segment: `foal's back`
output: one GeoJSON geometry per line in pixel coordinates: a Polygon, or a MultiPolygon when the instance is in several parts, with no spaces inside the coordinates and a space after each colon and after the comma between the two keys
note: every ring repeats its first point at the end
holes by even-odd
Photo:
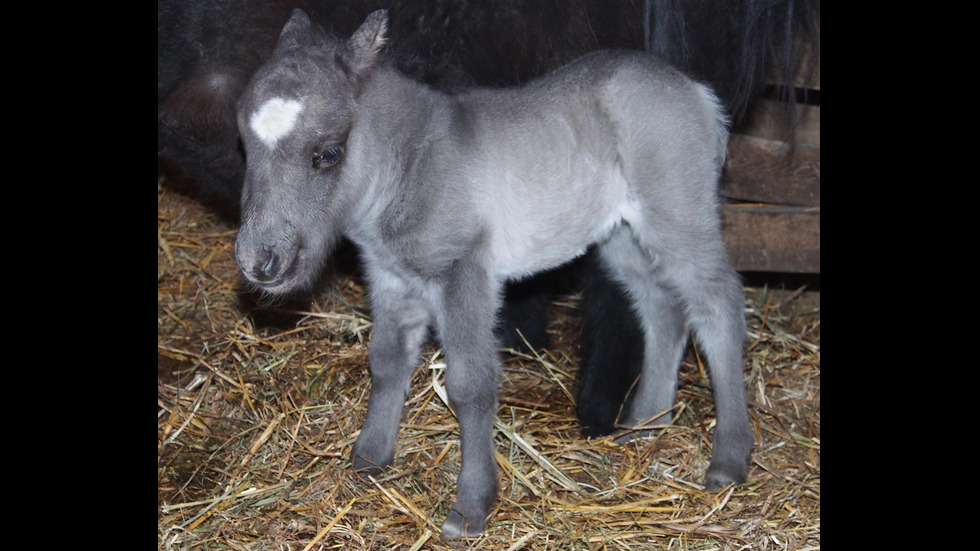
{"type": "MultiPolygon", "coordinates": [[[[588,245],[603,240],[620,222],[635,222],[662,203],[681,210],[672,216],[686,216],[684,209],[715,205],[716,183],[726,136],[723,117],[711,92],[650,55],[631,51],[608,50],[596,52],[522,87],[502,89],[476,89],[457,95],[431,97],[417,135],[406,140],[413,148],[425,142],[424,160],[409,163],[419,176],[406,179],[445,187],[439,195],[454,207],[440,210],[450,219],[437,222],[442,227],[472,227],[477,219],[488,229],[498,265],[497,274],[506,280],[556,266],[582,253],[588,245]],[[676,194],[691,198],[691,205],[677,204],[676,194]]],[[[406,107],[418,110],[424,96],[402,95],[406,107]]]]}

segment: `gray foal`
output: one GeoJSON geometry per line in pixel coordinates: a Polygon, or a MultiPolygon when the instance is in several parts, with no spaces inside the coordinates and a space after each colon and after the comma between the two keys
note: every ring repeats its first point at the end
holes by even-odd
{"type": "Polygon", "coordinates": [[[250,285],[274,295],[310,286],[343,235],[358,246],[365,267],[374,323],[370,352],[371,392],[366,419],[352,452],[352,469],[375,472],[392,463],[402,410],[430,328],[434,328],[447,357],[446,385],[459,423],[462,457],[455,504],[441,528],[446,539],[483,532],[499,491],[492,430],[501,378],[494,329],[504,283],[561,265],[596,246],[605,270],[627,290],[644,331],[645,361],[625,423],[636,426],[674,405],[679,367],[691,330],[709,365],[717,413],[713,455],[705,479],[709,490],[744,480],[752,444],[742,372],[744,325],[742,282],[729,263],[721,232],[717,188],[727,144],[726,120],[713,93],[652,56],[632,51],[597,51],[523,87],[442,94],[404,76],[378,59],[386,28],[386,12],[373,12],[348,41],[329,36],[298,9],[283,29],[274,55],[253,77],[238,107],[238,123],[247,157],[240,228],[236,242],[236,259],[250,285]]]}

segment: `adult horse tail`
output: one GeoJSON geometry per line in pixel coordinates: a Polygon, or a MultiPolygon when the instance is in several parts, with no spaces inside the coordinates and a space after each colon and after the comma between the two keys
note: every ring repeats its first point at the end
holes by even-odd
{"type": "MultiPolygon", "coordinates": [[[[723,103],[736,132],[758,100],[768,97],[781,102],[788,133],[784,138],[791,143],[796,121],[795,103],[806,94],[805,86],[797,93],[793,82],[808,82],[816,68],[817,55],[806,55],[806,51],[819,52],[819,0],[645,0],[643,18],[645,47],[696,79],[711,85],[723,103]]],[[[613,433],[620,411],[628,411],[629,391],[639,375],[644,353],[639,323],[623,290],[604,272],[595,255],[588,255],[583,264],[583,356],[579,374],[578,415],[584,436],[597,436],[613,433]]]]}
{"type": "Polygon", "coordinates": [[[664,58],[696,79],[710,84],[724,103],[729,116],[737,124],[773,82],[780,83],[769,95],[772,99],[786,102],[791,109],[795,102],[793,81],[807,82],[812,77],[817,56],[805,56],[807,50],[819,51],[819,0],[644,0],[644,38],[646,49],[664,58]]]}

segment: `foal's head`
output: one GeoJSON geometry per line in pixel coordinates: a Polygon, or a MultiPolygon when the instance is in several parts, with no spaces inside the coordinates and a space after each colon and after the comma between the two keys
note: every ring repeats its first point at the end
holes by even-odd
{"type": "Polygon", "coordinates": [[[272,58],[255,73],[238,103],[237,120],[247,160],[242,199],[242,223],[236,242],[236,258],[249,283],[269,293],[284,293],[311,284],[339,238],[345,203],[350,202],[341,185],[347,145],[357,94],[384,41],[386,12],[374,11],[348,41],[338,39],[311,22],[306,14],[297,9],[283,28],[272,58]]]}

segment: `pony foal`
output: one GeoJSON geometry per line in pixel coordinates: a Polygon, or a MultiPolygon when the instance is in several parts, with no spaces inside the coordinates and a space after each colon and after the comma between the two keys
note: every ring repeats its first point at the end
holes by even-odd
{"type": "Polygon", "coordinates": [[[238,123],[247,158],[236,259],[251,285],[276,295],[311,285],[342,235],[358,245],[365,268],[374,323],[369,356],[372,385],[366,419],[352,451],[352,469],[376,472],[393,461],[396,437],[411,378],[430,327],[434,328],[447,356],[446,387],[459,423],[462,455],[455,503],[442,527],[443,537],[473,536],[484,530],[499,489],[492,434],[500,375],[494,331],[503,283],[563,264],[596,246],[605,270],[626,289],[642,326],[645,353],[642,371],[625,423],[638,426],[674,405],[679,365],[691,330],[709,364],[717,412],[713,454],[705,479],[709,490],[744,480],[752,444],[742,374],[744,324],[742,285],[728,261],[721,234],[717,188],[727,140],[726,121],[712,92],[651,56],[638,52],[598,51],[523,87],[444,95],[406,77],[377,58],[385,39],[386,12],[374,11],[348,41],[337,39],[310,22],[304,11],[296,10],[282,31],[273,57],[254,74],[238,105],[238,123]]]}

